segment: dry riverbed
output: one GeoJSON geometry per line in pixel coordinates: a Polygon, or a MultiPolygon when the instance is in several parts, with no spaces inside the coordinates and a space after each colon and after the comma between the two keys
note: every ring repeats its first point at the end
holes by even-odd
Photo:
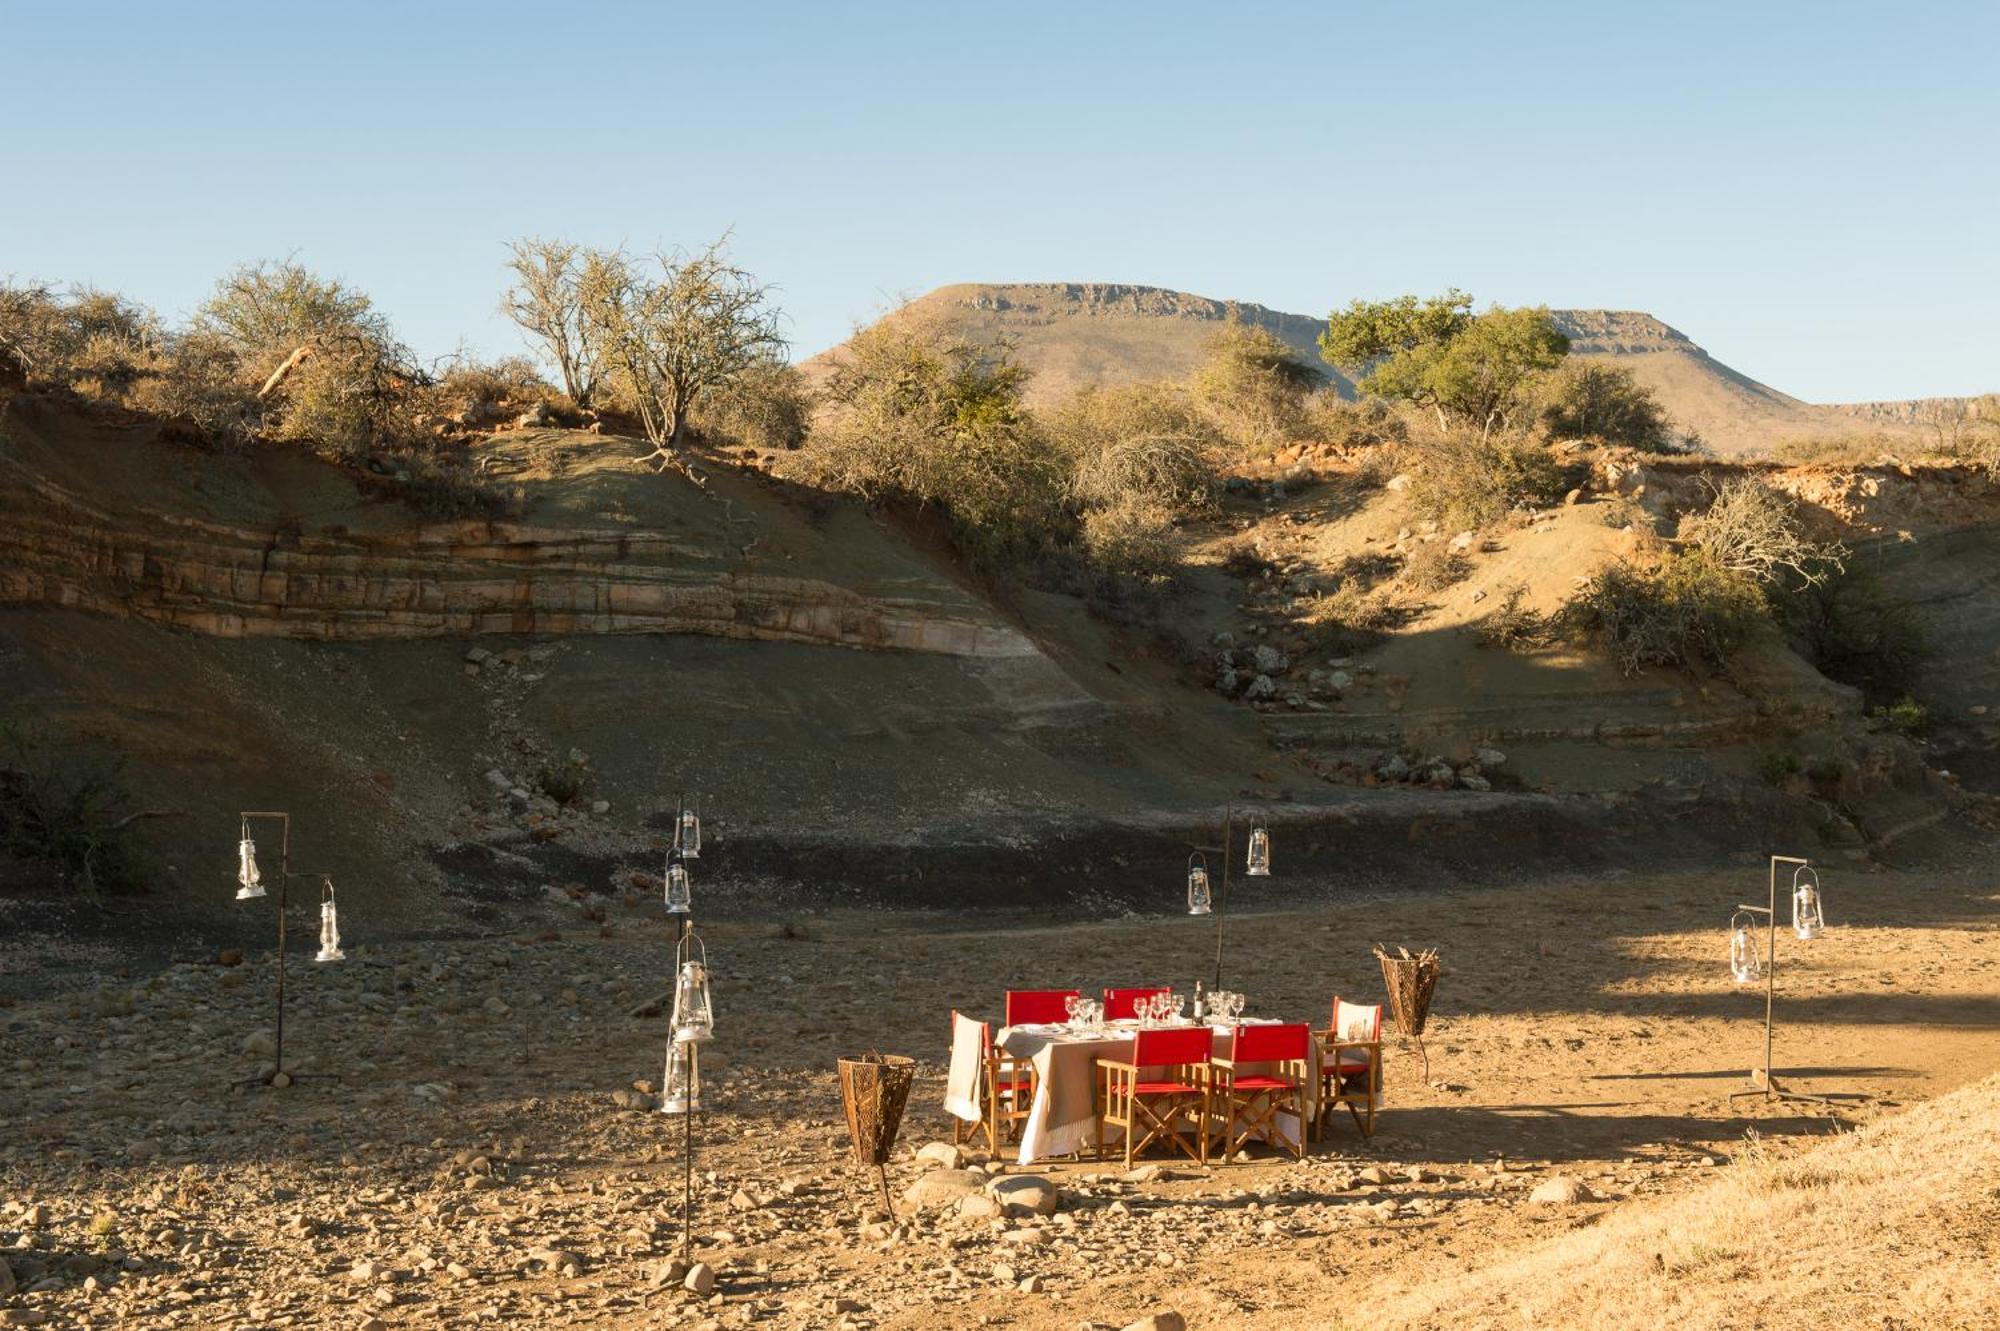
{"type": "Polygon", "coordinates": [[[1472,1269],[1521,1244],[1705,1184],[1747,1151],[1779,1150],[1956,1087],[2000,1067],[2000,871],[1991,860],[1948,871],[1829,873],[1827,937],[1808,945],[1781,935],[1777,1065],[1800,1088],[1843,1098],[1838,1107],[1728,1099],[1761,1051],[1763,999],[1728,982],[1723,925],[1736,901],[1762,899],[1762,868],[1400,894],[1230,920],[1226,979],[1261,1013],[1323,1022],[1332,995],[1380,1001],[1371,943],[1439,946],[1446,964],[1429,1035],[1430,1073],[1391,1040],[1386,1109],[1372,1141],[1345,1118],[1302,1164],[1272,1157],[1207,1168],[1165,1161],[1133,1174],[1088,1160],[1035,1168],[1057,1194],[1054,1213],[1006,1215],[933,1186],[941,1202],[882,1215],[872,1176],[849,1163],[832,1068],[836,1054],[886,1049],[923,1062],[890,1180],[900,1195],[930,1164],[911,1157],[950,1130],[939,1108],[950,1009],[994,1015],[1006,986],[1192,982],[1214,959],[1208,924],[1169,914],[1052,926],[1021,919],[840,914],[708,926],[719,1019],[707,1111],[698,1121],[693,1273],[680,1269],[681,1121],[645,1109],[664,1050],[664,1017],[638,1014],[665,984],[670,932],[656,909],[595,900],[603,925],[557,909],[505,936],[443,943],[372,943],[357,919],[344,965],[293,961],[285,1063],[303,1077],[286,1090],[234,1088],[268,1061],[272,959],[184,966],[0,1006],[0,1325],[385,1328],[445,1326],[1116,1327],[1171,1308],[1194,1327],[1335,1325],[1352,1295],[1472,1269]]]}

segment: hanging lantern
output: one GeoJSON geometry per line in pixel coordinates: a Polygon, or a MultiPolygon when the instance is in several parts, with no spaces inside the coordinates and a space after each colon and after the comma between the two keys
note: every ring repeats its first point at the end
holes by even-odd
{"type": "Polygon", "coordinates": [[[1730,967],[1733,978],[1740,984],[1753,982],[1762,975],[1762,964],[1758,956],[1754,931],[1755,918],[1748,912],[1740,910],[1732,917],[1730,931],[1730,967]]]}
{"type": "Polygon", "coordinates": [[[320,947],[314,961],[321,963],[345,960],[345,955],[340,945],[333,884],[330,878],[323,883],[321,907],[320,947]]]}
{"type": "Polygon", "coordinates": [[[659,1112],[667,1114],[684,1115],[701,1109],[697,1045],[692,1042],[675,1041],[670,1046],[665,1069],[659,1112]]]}
{"type": "Polygon", "coordinates": [[[1249,834],[1246,875],[1255,877],[1270,876],[1270,839],[1267,830],[1261,826],[1252,828],[1249,834]]]}
{"type": "Polygon", "coordinates": [[[1819,937],[1825,927],[1817,873],[1809,866],[1801,866],[1795,873],[1793,892],[1793,931],[1800,940],[1809,940],[1819,937]],[[1802,881],[1802,875],[1810,875],[1810,881],[1802,881]]]}
{"type": "Polygon", "coordinates": [[[664,901],[667,914],[688,914],[691,910],[691,880],[683,859],[682,853],[677,846],[669,854],[665,871],[664,901]]]}
{"type": "Polygon", "coordinates": [[[701,842],[700,820],[693,807],[684,807],[678,817],[675,834],[675,847],[688,859],[699,858],[701,842]]]}
{"type": "Polygon", "coordinates": [[[713,1037],[713,1013],[704,945],[691,931],[681,942],[677,951],[677,974],[671,1021],[671,1038],[677,1044],[706,1041],[713,1037]]]}
{"type": "Polygon", "coordinates": [[[1204,857],[1197,852],[1190,856],[1187,883],[1188,914],[1197,916],[1210,914],[1212,909],[1212,896],[1209,877],[1204,857]]]}
{"type": "Polygon", "coordinates": [[[255,844],[249,835],[247,821],[243,827],[243,833],[239,843],[239,887],[235,899],[244,900],[266,896],[255,857],[255,844]]]}

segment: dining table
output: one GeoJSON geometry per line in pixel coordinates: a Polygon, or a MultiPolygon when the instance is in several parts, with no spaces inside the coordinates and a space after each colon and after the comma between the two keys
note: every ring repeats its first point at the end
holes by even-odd
{"type": "MultiPolygon", "coordinates": [[[[1089,1027],[1070,1023],[1024,1024],[1002,1028],[993,1038],[995,1047],[1012,1057],[1029,1061],[1035,1069],[1036,1092],[1022,1131],[1016,1160],[1023,1165],[1078,1153],[1094,1153],[1097,1146],[1098,1060],[1129,1062],[1139,1026],[1138,1021],[1110,1021],[1089,1027]]],[[[980,1060],[978,1028],[970,1023],[955,1039],[946,1087],[946,1110],[967,1121],[979,1122],[983,1109],[978,1083],[980,1060]]],[[[1308,1067],[1300,1095],[1307,1122],[1315,1115],[1320,1081],[1320,1051],[1317,1039],[1308,1041],[1308,1067]]],[[[1233,1025],[1209,1025],[1213,1057],[1228,1058],[1233,1043],[1233,1025]]],[[[1288,1145],[1296,1145],[1302,1126],[1297,1116],[1284,1112],[1277,1117],[1278,1131],[1288,1145]]],[[[1106,1126],[1105,1148],[1122,1147],[1123,1129],[1114,1124],[1106,1126]]],[[[1275,1065],[1260,1063],[1239,1067],[1238,1072],[1275,1072],[1275,1065]]],[[[1277,1020],[1243,1017],[1237,1025],[1272,1024],[1277,1020]]]]}

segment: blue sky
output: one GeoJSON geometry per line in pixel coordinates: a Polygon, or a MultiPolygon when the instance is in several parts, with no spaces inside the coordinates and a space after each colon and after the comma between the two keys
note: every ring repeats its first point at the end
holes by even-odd
{"type": "Polygon", "coordinates": [[[100,284],[182,315],[234,261],[290,255],[368,290],[420,353],[519,351],[520,340],[496,311],[505,241],[534,233],[604,244],[698,244],[732,228],[737,259],[777,287],[797,354],[816,352],[897,299],[955,280],[1146,282],[1317,315],[1350,299],[1460,286],[1485,301],[1647,309],[1738,369],[1809,400],[1832,401],[2000,390],[2000,5],[1686,4],[787,4],[555,4],[125,5],[0,1],[8,70],[0,83],[0,274],[100,284]]]}

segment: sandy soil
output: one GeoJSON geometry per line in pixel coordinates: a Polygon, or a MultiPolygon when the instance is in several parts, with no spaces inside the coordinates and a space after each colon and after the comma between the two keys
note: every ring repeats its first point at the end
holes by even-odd
{"type": "MultiPolygon", "coordinates": [[[[1761,1051],[1763,1002],[1728,981],[1722,928],[1737,901],[1762,899],[1763,868],[1460,890],[1447,886],[1230,920],[1224,977],[1261,1013],[1322,1021],[1332,994],[1380,998],[1370,942],[1439,946],[1446,962],[1429,1036],[1432,1085],[1413,1054],[1391,1049],[1385,1115],[1368,1142],[1344,1119],[1303,1164],[1272,1158],[1127,1182],[1091,1160],[1046,1166],[1063,1203],[1049,1220],[974,1219],[907,1206],[887,1224],[869,1176],[848,1163],[832,1068],[835,1054],[876,1049],[915,1054],[924,1066],[901,1136],[905,1154],[948,1131],[939,1106],[950,1008],[995,1014],[1006,986],[1192,981],[1213,963],[1209,924],[1174,915],[1055,923],[999,917],[827,916],[740,921],[707,927],[720,1020],[709,1111],[699,1121],[694,1253],[720,1280],[706,1301],[662,1279],[681,1247],[681,1120],[619,1106],[613,1094],[659,1077],[664,1020],[629,1015],[661,987],[668,933],[655,908],[612,903],[603,929],[571,915],[480,940],[375,944],[356,920],[344,966],[293,961],[285,1062],[312,1077],[282,1091],[231,1089],[268,1057],[253,1051],[269,1017],[271,962],[189,966],[0,1007],[0,1048],[10,1088],[0,1129],[0,1252],[18,1289],[0,1295],[0,1324],[408,1327],[473,1325],[891,1327],[1120,1325],[1170,1307],[1196,1327],[1336,1325],[1351,1301],[1483,1266],[1546,1236],[1703,1186],[1757,1141],[1761,1154],[1947,1091],[2000,1067],[2000,857],[1940,871],[1829,873],[1830,932],[1810,945],[1780,935],[1777,1068],[1790,1084],[1839,1099],[1836,1106],[1727,1099],[1761,1051]],[[1601,1200],[1574,1205],[1531,1204],[1528,1190],[1556,1173],[1582,1180],[1601,1200]]],[[[919,1173],[907,1157],[889,1167],[899,1192],[919,1173]]]]}

